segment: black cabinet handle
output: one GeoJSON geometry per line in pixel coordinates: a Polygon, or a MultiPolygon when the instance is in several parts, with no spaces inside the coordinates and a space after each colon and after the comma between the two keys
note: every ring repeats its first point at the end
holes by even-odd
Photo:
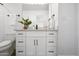
{"type": "Polygon", "coordinates": [[[38,40],[36,40],[36,44],[38,47],[38,40]]]}
{"type": "Polygon", "coordinates": [[[37,45],[38,47],[38,40],[34,40],[34,46],[37,45]]]}
{"type": "Polygon", "coordinates": [[[18,51],[19,53],[23,53],[23,51],[18,51]]]}
{"type": "Polygon", "coordinates": [[[54,51],[47,51],[50,53],[54,53],[54,51]]]}
{"type": "Polygon", "coordinates": [[[35,39],[34,41],[34,46],[35,44],[35,39]]]}
{"type": "Polygon", "coordinates": [[[37,45],[38,47],[38,40],[34,40],[34,46],[37,45]]]}

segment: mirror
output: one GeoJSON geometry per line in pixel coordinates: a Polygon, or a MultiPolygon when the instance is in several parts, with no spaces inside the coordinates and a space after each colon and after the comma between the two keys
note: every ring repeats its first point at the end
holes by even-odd
{"type": "Polygon", "coordinates": [[[23,18],[28,18],[32,21],[32,25],[30,25],[29,30],[31,28],[32,29],[34,28],[32,27],[38,25],[38,29],[45,29],[46,26],[47,28],[49,14],[49,5],[47,4],[23,4],[23,8],[22,6],[23,11],[22,9],[23,15],[22,14],[23,18]]]}

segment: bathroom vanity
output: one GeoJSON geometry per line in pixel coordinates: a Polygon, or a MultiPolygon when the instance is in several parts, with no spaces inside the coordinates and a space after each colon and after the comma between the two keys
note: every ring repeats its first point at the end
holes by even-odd
{"type": "Polygon", "coordinates": [[[16,36],[16,55],[19,56],[55,56],[56,54],[56,47],[57,35],[57,31],[52,30],[54,31],[50,30],[45,31],[47,30],[28,30],[26,31],[17,31],[16,36]]]}
{"type": "Polygon", "coordinates": [[[51,4],[53,3],[49,4],[23,4],[22,7],[22,12],[21,16],[17,16],[16,25],[16,55],[19,56],[53,56],[57,55],[56,53],[57,49],[56,51],[57,46],[56,48],[57,37],[58,23],[58,4],[56,3],[51,4]],[[22,17],[23,17],[27,19],[28,17],[32,22],[32,23],[27,30],[23,30],[23,28],[22,24],[18,23],[18,22],[21,18],[22,17]],[[38,29],[35,28],[34,26],[35,26],[38,25],[38,29]]]}

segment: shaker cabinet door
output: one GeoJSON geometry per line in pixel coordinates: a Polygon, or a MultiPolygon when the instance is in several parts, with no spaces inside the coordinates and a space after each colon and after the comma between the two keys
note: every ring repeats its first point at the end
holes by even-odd
{"type": "Polygon", "coordinates": [[[35,43],[35,40],[31,38],[26,38],[26,55],[29,56],[35,56],[35,45],[34,47],[35,43]]]}
{"type": "Polygon", "coordinates": [[[42,38],[41,36],[37,41],[37,55],[40,56],[45,56],[46,54],[46,42],[44,41],[46,41],[44,37],[42,38]]]}

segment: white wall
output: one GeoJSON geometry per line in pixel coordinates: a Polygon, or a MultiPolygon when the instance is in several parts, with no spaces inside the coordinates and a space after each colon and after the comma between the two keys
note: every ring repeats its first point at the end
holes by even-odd
{"type": "MultiPolygon", "coordinates": [[[[15,22],[13,22],[17,19],[16,16],[17,14],[21,14],[22,12],[21,13],[22,9],[22,4],[18,4],[14,3],[13,4],[7,3],[2,3],[5,5],[2,5],[4,6],[0,5],[0,41],[4,39],[6,33],[7,34],[14,34],[15,33],[14,28],[14,26],[13,26],[15,22]],[[7,16],[9,13],[10,17],[7,16]]],[[[7,38],[8,38],[8,37],[7,36],[7,38]]]]}
{"type": "Polygon", "coordinates": [[[79,55],[79,4],[77,4],[78,11],[77,15],[78,21],[77,22],[78,28],[77,26],[78,34],[77,32],[78,36],[77,34],[78,38],[78,57],[79,55]]]}
{"type": "Polygon", "coordinates": [[[59,24],[58,37],[58,55],[77,55],[77,16],[76,18],[77,14],[76,4],[71,3],[67,4],[69,3],[61,4],[63,3],[59,4],[59,12],[58,10],[59,14],[58,15],[59,19],[57,20],[59,20],[59,24]]]}
{"type": "Polygon", "coordinates": [[[1,15],[0,19],[0,23],[1,27],[0,25],[1,29],[0,27],[0,32],[4,32],[6,34],[14,33],[14,28],[15,30],[14,25],[16,21],[17,17],[16,15],[19,14],[23,13],[22,12],[22,4],[18,4],[14,3],[10,4],[11,3],[4,3],[4,5],[2,7],[0,4],[0,17],[1,15]],[[9,13],[10,16],[9,17],[7,16],[9,13]]]}

